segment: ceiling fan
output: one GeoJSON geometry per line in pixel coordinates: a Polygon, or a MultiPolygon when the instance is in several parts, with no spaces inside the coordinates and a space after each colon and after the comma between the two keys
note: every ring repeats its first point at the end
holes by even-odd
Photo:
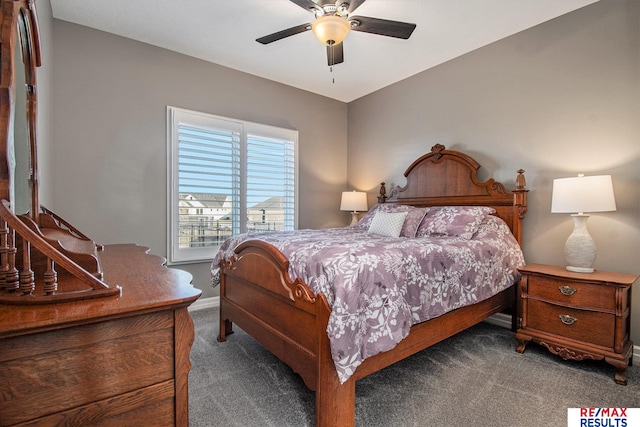
{"type": "Polygon", "coordinates": [[[356,9],[363,4],[366,0],[335,1],[329,0],[289,0],[293,3],[314,14],[316,18],[312,23],[306,23],[293,27],[256,39],[256,41],[265,45],[287,37],[311,30],[315,34],[319,41],[327,46],[327,59],[330,66],[344,62],[344,55],[342,42],[350,30],[370,33],[403,39],[408,39],[416,27],[415,24],[362,16],[350,16],[356,9]]]}

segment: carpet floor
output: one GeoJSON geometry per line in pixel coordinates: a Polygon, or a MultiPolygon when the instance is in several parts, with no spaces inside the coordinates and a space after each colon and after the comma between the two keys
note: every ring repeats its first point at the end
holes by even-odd
{"type": "MultiPolygon", "coordinates": [[[[619,386],[613,380],[614,368],[602,361],[565,361],[533,343],[529,343],[524,354],[515,353],[516,342],[512,331],[486,323],[482,323],[357,382],[356,387],[356,426],[393,426],[558,427],[567,425],[567,407],[640,407],[640,366],[629,367],[626,372],[628,386],[619,386]]],[[[314,425],[315,393],[306,388],[300,377],[237,327],[225,343],[218,343],[218,310],[214,308],[191,312],[195,326],[195,339],[191,354],[192,366],[189,378],[190,427],[240,427],[287,426],[298,427],[314,425]]]]}

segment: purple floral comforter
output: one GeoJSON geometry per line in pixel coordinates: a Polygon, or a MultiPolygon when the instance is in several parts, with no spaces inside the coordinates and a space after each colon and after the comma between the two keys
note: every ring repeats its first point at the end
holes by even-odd
{"type": "Polygon", "coordinates": [[[219,261],[232,257],[235,246],[245,240],[260,239],[278,248],[290,261],[290,277],[302,279],[314,293],[324,293],[332,309],[327,330],[331,345],[332,356],[341,382],[346,381],[367,357],[389,350],[407,336],[412,325],[436,317],[454,309],[484,300],[514,284],[519,278],[518,268],[525,263],[520,247],[505,223],[497,217],[487,215],[471,239],[432,235],[410,238],[404,237],[392,238],[369,233],[366,229],[355,227],[287,232],[251,233],[233,237],[224,242],[212,263],[213,286],[218,286],[220,277],[219,261]]]}

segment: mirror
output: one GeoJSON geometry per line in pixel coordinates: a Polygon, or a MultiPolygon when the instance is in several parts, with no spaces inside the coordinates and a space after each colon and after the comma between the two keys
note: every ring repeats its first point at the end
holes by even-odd
{"type": "Polygon", "coordinates": [[[14,74],[15,100],[13,136],[14,140],[13,147],[15,163],[11,189],[12,193],[11,205],[15,213],[27,213],[30,209],[30,186],[29,181],[30,159],[29,144],[26,143],[29,133],[26,112],[26,91],[25,68],[29,66],[23,63],[22,49],[15,49],[14,56],[14,61],[15,67],[14,74]]]}
{"type": "Polygon", "coordinates": [[[40,66],[39,38],[34,0],[24,1],[2,1],[2,69],[0,77],[0,113],[1,119],[0,131],[2,135],[3,147],[0,157],[0,198],[10,201],[15,212],[29,211],[37,217],[38,213],[38,205],[33,203],[38,201],[37,174],[36,120],[36,67],[40,66]],[[16,175],[16,171],[24,172],[16,175]]]}

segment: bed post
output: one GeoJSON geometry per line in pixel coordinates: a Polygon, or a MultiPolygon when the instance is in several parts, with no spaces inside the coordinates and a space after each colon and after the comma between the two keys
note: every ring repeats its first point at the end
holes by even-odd
{"type": "Polygon", "coordinates": [[[224,268],[230,268],[231,264],[229,261],[222,261],[220,267],[221,271],[220,278],[220,296],[221,302],[220,306],[219,327],[219,334],[217,337],[217,342],[225,342],[228,335],[233,334],[233,323],[226,317],[227,315],[223,301],[226,295],[226,275],[222,273],[224,268]]]}
{"type": "Polygon", "coordinates": [[[514,214],[512,232],[522,248],[522,221],[524,218],[527,211],[527,196],[528,190],[525,190],[526,182],[523,169],[519,169],[517,172],[518,174],[515,183],[515,189],[513,190],[514,198],[514,204],[513,202],[514,209],[513,216],[514,214]]]}
{"type": "Polygon", "coordinates": [[[385,203],[387,198],[386,193],[385,181],[380,183],[380,188],[378,198],[377,196],[378,202],[379,203],[385,203]]]}
{"type": "Polygon", "coordinates": [[[330,312],[328,304],[324,296],[316,302],[316,331],[318,348],[317,350],[316,402],[315,413],[316,427],[355,427],[355,379],[352,375],[345,383],[340,383],[331,352],[330,343],[327,332],[327,328],[330,312]]]}
{"type": "Polygon", "coordinates": [[[345,383],[340,384],[330,353],[329,352],[330,365],[325,363],[318,373],[318,384],[316,390],[316,427],[351,427],[355,426],[355,381],[353,377],[349,378],[345,383]]]}

